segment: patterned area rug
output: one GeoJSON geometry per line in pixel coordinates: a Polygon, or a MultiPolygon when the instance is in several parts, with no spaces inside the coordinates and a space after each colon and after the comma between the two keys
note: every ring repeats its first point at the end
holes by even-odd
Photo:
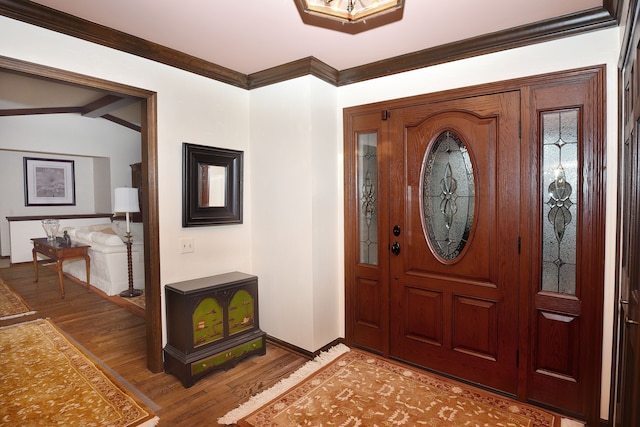
{"type": "Polygon", "coordinates": [[[240,415],[237,420],[224,417],[219,422],[235,421],[242,427],[324,425],[352,427],[361,426],[473,426],[550,427],[559,425],[559,419],[549,412],[524,404],[469,386],[462,385],[358,350],[351,350],[337,357],[327,365],[248,415],[240,415]]]}
{"type": "Polygon", "coordinates": [[[105,371],[99,367],[64,336],[48,321],[42,319],[0,328],[0,376],[3,380],[0,384],[0,424],[15,426],[43,426],[62,425],[144,427],[157,425],[158,418],[134,395],[105,371]]]}
{"type": "Polygon", "coordinates": [[[134,297],[119,297],[123,300],[127,302],[135,305],[143,309],[145,309],[145,296],[143,293],[142,295],[134,297]]]}
{"type": "Polygon", "coordinates": [[[33,314],[36,312],[31,310],[24,300],[0,279],[0,320],[4,320],[27,315],[33,314]]]}

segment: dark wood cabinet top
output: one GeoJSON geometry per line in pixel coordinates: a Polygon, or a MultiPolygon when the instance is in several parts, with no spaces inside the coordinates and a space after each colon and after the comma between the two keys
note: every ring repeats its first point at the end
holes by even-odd
{"type": "Polygon", "coordinates": [[[235,271],[228,273],[206,277],[189,280],[172,284],[166,285],[166,288],[171,289],[182,294],[186,294],[217,286],[226,285],[232,286],[240,282],[246,281],[257,280],[257,276],[235,271]]]}

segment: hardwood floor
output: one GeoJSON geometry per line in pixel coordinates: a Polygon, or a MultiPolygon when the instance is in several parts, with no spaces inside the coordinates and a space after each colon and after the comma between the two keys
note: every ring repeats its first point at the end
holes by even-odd
{"type": "Polygon", "coordinates": [[[94,291],[70,279],[65,279],[65,299],[60,298],[57,274],[53,268],[41,266],[39,283],[34,283],[35,278],[32,264],[26,263],[0,269],[0,278],[22,296],[32,309],[38,312],[34,315],[0,322],[0,326],[38,318],[48,318],[64,332],[155,404],[154,410],[160,419],[159,426],[172,426],[217,425],[217,419],[247,400],[250,396],[271,386],[304,364],[308,358],[268,342],[266,356],[248,358],[231,370],[210,374],[186,390],[174,376],[162,373],[154,374],[146,369],[145,356],[145,323],[142,317],[94,291]]]}

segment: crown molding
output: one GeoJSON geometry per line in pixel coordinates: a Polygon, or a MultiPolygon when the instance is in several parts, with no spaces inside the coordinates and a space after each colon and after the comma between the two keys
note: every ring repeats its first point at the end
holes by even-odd
{"type": "Polygon", "coordinates": [[[618,22],[610,12],[603,8],[595,8],[590,10],[534,23],[439,46],[373,63],[340,71],[337,85],[340,86],[444,63],[468,58],[566,37],[590,31],[617,26],[618,22]]]}
{"type": "Polygon", "coordinates": [[[336,87],[453,61],[575,35],[586,32],[617,26],[620,21],[623,0],[605,0],[602,7],[509,29],[415,52],[360,66],[339,71],[313,57],[305,58],[255,73],[247,75],[158,44],[55,10],[27,0],[0,0],[0,15],[92,42],[171,66],[241,88],[249,90],[307,75],[312,75],[336,87]]]}
{"type": "Polygon", "coordinates": [[[247,75],[164,46],[143,39],[114,29],[91,22],[27,0],[0,0],[0,14],[7,17],[98,44],[125,52],[161,63],[210,78],[238,87],[247,89],[247,75]]]}
{"type": "Polygon", "coordinates": [[[248,89],[253,89],[295,78],[307,75],[312,75],[324,81],[336,86],[339,79],[339,71],[314,57],[308,57],[302,59],[278,66],[262,71],[250,74],[248,77],[248,89]]]}

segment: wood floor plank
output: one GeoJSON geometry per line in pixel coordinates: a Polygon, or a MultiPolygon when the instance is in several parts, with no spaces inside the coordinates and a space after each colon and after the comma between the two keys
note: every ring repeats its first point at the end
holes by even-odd
{"type": "Polygon", "coordinates": [[[152,373],[146,369],[145,322],[142,317],[95,290],[88,290],[84,284],[65,278],[65,299],[60,298],[57,273],[52,267],[39,266],[39,283],[34,283],[35,276],[32,263],[26,263],[0,269],[0,278],[22,296],[32,309],[38,311],[35,315],[0,322],[0,326],[37,318],[48,318],[74,341],[125,380],[140,393],[160,407],[156,412],[160,419],[159,427],[191,427],[197,425],[217,425],[217,419],[247,400],[255,392],[270,387],[308,361],[305,357],[269,343],[265,356],[253,356],[241,362],[233,369],[213,373],[203,378],[189,388],[185,388],[174,376],[162,373],[152,373]]]}
{"type": "Polygon", "coordinates": [[[18,293],[37,314],[1,321],[1,326],[39,318],[49,318],[65,334],[131,385],[138,392],[159,407],[156,413],[160,419],[159,427],[217,426],[217,419],[247,400],[250,396],[272,386],[307,362],[307,358],[268,341],[265,355],[251,357],[242,361],[233,369],[213,373],[199,380],[191,388],[185,388],[174,376],[162,373],[152,373],[146,369],[146,356],[145,321],[138,311],[128,309],[115,297],[109,297],[73,280],[65,279],[66,298],[60,298],[57,273],[52,267],[39,266],[40,281],[36,284],[32,263],[26,263],[0,269],[0,278],[18,293]]]}

